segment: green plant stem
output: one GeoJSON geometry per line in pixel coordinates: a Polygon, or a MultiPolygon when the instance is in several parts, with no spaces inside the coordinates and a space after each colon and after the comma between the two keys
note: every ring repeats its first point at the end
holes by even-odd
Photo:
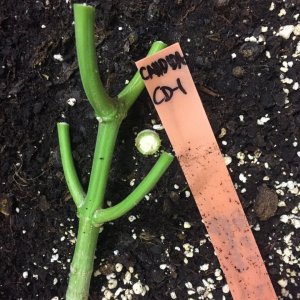
{"type": "Polygon", "coordinates": [[[80,210],[80,214],[85,215],[92,216],[97,209],[102,207],[104,199],[107,182],[113,153],[116,140],[120,125],[122,120],[116,119],[115,121],[99,125],[92,167],[88,190],[84,206],[80,210]]]}
{"type": "Polygon", "coordinates": [[[83,300],[88,299],[88,294],[93,267],[94,255],[97,243],[99,232],[99,226],[92,223],[92,217],[96,209],[101,208],[103,204],[108,177],[114,148],[118,132],[122,119],[120,118],[108,123],[99,123],[98,130],[89,186],[84,205],[78,209],[78,216],[80,220],[75,250],[71,265],[71,269],[66,299],[69,300],[83,300]]]}
{"type": "MultiPolygon", "coordinates": [[[[95,8],[86,5],[74,4],[76,45],[79,67],[82,81],[88,99],[95,111],[99,123],[91,173],[87,194],[85,195],[78,178],[72,157],[68,123],[58,123],[58,131],[60,148],[64,172],[70,192],[78,208],[79,226],[75,251],[72,261],[69,282],[66,296],[66,300],[87,300],[93,267],[94,257],[99,231],[99,226],[105,221],[109,220],[107,214],[111,212],[114,218],[118,217],[130,210],[150,191],[165,171],[173,159],[172,155],[164,153],[147,176],[133,192],[112,210],[102,210],[107,182],[116,140],[120,125],[130,107],[142,91],[144,84],[139,74],[135,75],[131,81],[118,96],[118,100],[110,98],[106,92],[101,81],[98,70],[95,50],[93,28],[95,16],[95,8]],[[101,212],[98,220],[96,211],[101,212]],[[101,216],[103,211],[106,219],[101,216]]],[[[155,42],[148,54],[153,54],[166,46],[163,42],[155,42]]]]}
{"type": "Polygon", "coordinates": [[[78,61],[82,83],[83,83],[84,89],[89,101],[94,109],[97,116],[103,119],[110,117],[116,113],[115,101],[108,96],[100,78],[97,63],[94,36],[94,29],[95,11],[94,7],[86,5],[76,4],[74,6],[75,29],[76,45],[78,61]]]}
{"type": "Polygon", "coordinates": [[[69,123],[61,122],[57,124],[60,149],[61,159],[66,180],[70,193],[75,203],[78,208],[82,205],[85,197],[85,194],[83,189],[78,178],[73,159],[72,154],[70,139],[69,130],[69,123]]]}
{"type": "Polygon", "coordinates": [[[120,217],[128,212],[140,202],[145,196],[145,195],[151,191],[172,162],[174,158],[171,154],[163,152],[159,159],[147,175],[142,181],[134,190],[132,193],[127,196],[124,200],[112,207],[101,209],[96,210],[93,217],[93,222],[96,224],[101,224],[107,222],[112,221],[120,217]]]}
{"type": "Polygon", "coordinates": [[[117,120],[113,122],[99,125],[97,140],[95,150],[93,163],[88,191],[84,205],[78,209],[78,216],[80,220],[75,251],[71,265],[71,269],[66,299],[69,300],[84,300],[88,299],[88,294],[93,267],[94,255],[98,239],[100,223],[110,221],[109,214],[111,212],[112,219],[116,219],[130,210],[151,190],[169,166],[173,159],[172,154],[163,153],[158,161],[149,173],[136,189],[126,198],[120,203],[115,206],[115,211],[105,211],[104,215],[100,214],[97,219],[97,211],[101,211],[102,206],[114,147],[121,120],[117,120]]]}
{"type": "Polygon", "coordinates": [[[87,300],[89,293],[90,282],[93,270],[94,258],[97,241],[99,233],[99,228],[93,226],[90,219],[82,217],[84,218],[80,218],[76,244],[75,250],[71,264],[69,282],[66,297],[67,300],[87,300]]]}
{"type": "MultiPolygon", "coordinates": [[[[128,111],[129,109],[136,100],[144,88],[144,82],[141,77],[139,72],[137,71],[136,73],[130,81],[118,95],[118,99],[119,99],[124,102],[127,110],[128,111]]],[[[160,41],[155,41],[152,45],[149,51],[148,52],[147,56],[149,56],[163,49],[167,46],[166,44],[160,41]]]]}

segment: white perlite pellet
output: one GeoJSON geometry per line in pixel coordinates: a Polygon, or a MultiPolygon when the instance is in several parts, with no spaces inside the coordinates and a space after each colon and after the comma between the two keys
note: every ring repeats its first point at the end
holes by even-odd
{"type": "Polygon", "coordinates": [[[124,284],[126,284],[130,283],[131,279],[131,274],[128,270],[125,274],[123,281],[124,284]]]}
{"type": "Polygon", "coordinates": [[[273,11],[275,9],[275,5],[273,1],[270,6],[269,11],[273,11]]]}
{"type": "Polygon", "coordinates": [[[244,183],[246,183],[247,179],[245,175],[242,173],[239,175],[239,180],[243,182],[244,183]]]}
{"type": "Polygon", "coordinates": [[[113,289],[117,287],[118,283],[116,279],[110,279],[108,282],[108,287],[109,289],[113,289]]]}
{"type": "Polygon", "coordinates": [[[226,283],[222,288],[223,293],[227,294],[227,292],[228,294],[230,290],[228,285],[226,283]]]}
{"type": "Polygon", "coordinates": [[[286,10],[285,9],[281,9],[278,15],[280,17],[286,15],[286,10]]]}
{"type": "Polygon", "coordinates": [[[123,267],[124,266],[120,263],[117,263],[115,266],[116,273],[117,271],[118,273],[122,271],[123,267]]]}
{"type": "Polygon", "coordinates": [[[63,58],[61,54],[54,54],[53,57],[54,59],[59,61],[62,62],[63,60],[63,58]]]}
{"type": "Polygon", "coordinates": [[[285,39],[289,39],[291,34],[293,33],[295,27],[293,26],[295,25],[287,25],[280,27],[278,32],[277,35],[283,37],[285,39]]]}
{"type": "Polygon", "coordinates": [[[58,260],[59,256],[58,254],[53,254],[50,261],[53,262],[58,260]]]}
{"type": "Polygon", "coordinates": [[[74,98],[70,98],[67,100],[67,104],[71,106],[74,106],[76,102],[76,99],[74,98]]]}
{"type": "Polygon", "coordinates": [[[200,270],[203,271],[207,271],[209,268],[209,264],[204,264],[200,266],[200,270]]]}
{"type": "Polygon", "coordinates": [[[300,34],[300,23],[298,23],[295,27],[293,31],[293,33],[295,36],[299,36],[300,34]]]}
{"type": "Polygon", "coordinates": [[[229,165],[232,161],[232,158],[230,156],[226,156],[224,157],[225,165],[229,165]]]}
{"type": "Polygon", "coordinates": [[[187,229],[191,228],[191,224],[188,222],[184,222],[184,223],[183,227],[187,229]]]}
{"type": "Polygon", "coordinates": [[[278,279],[278,284],[283,288],[285,288],[287,286],[288,282],[286,279],[280,279],[279,281],[278,279]]]}
{"type": "Polygon", "coordinates": [[[185,284],[186,288],[191,289],[193,288],[193,286],[191,282],[186,282],[185,284]]]}
{"type": "Polygon", "coordinates": [[[292,84],[293,83],[293,79],[289,78],[288,78],[281,79],[281,82],[287,84],[292,84]]]}
{"type": "Polygon", "coordinates": [[[132,222],[136,220],[136,217],[134,215],[130,215],[128,218],[129,222],[132,222]]]}
{"type": "Polygon", "coordinates": [[[189,198],[191,194],[190,191],[186,190],[185,193],[185,197],[188,198],[189,198]]]}
{"type": "Polygon", "coordinates": [[[153,129],[156,130],[163,130],[164,128],[162,124],[155,124],[154,126],[153,124],[153,129]]]}
{"type": "Polygon", "coordinates": [[[146,291],[145,290],[143,286],[140,281],[139,281],[135,283],[132,287],[134,293],[138,295],[142,294],[146,291]]]}
{"type": "Polygon", "coordinates": [[[159,266],[161,270],[165,270],[167,267],[167,265],[166,264],[162,264],[159,266]]]}
{"type": "Polygon", "coordinates": [[[268,122],[270,119],[267,114],[266,116],[265,114],[265,116],[260,118],[260,119],[257,120],[257,124],[261,126],[268,122]]]}
{"type": "Polygon", "coordinates": [[[104,297],[106,298],[103,298],[109,300],[112,299],[113,295],[113,293],[109,290],[105,290],[104,293],[104,297]]]}
{"type": "Polygon", "coordinates": [[[116,297],[117,297],[125,290],[123,288],[119,287],[116,291],[114,295],[116,297]]]}
{"type": "Polygon", "coordinates": [[[299,88],[299,83],[297,82],[296,81],[293,85],[292,89],[294,90],[298,90],[299,88]]]}

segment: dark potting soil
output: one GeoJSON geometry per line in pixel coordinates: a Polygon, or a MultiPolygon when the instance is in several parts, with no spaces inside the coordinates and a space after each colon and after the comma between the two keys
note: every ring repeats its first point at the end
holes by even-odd
{"type": "MultiPolygon", "coordinates": [[[[179,41],[212,126],[236,187],[277,294],[280,299],[299,299],[299,227],[300,149],[298,144],[300,120],[299,60],[300,52],[298,19],[300,8],[298,0],[275,1],[235,0],[196,1],[186,0],[162,1],[109,1],[87,2],[96,6],[96,44],[102,78],[111,95],[116,94],[136,70],[133,62],[145,56],[152,41],[161,40],[169,44],[179,41]],[[280,34],[280,26],[294,25],[285,29],[280,34]]],[[[83,186],[87,186],[93,153],[97,123],[82,88],[75,56],[73,18],[70,1],[22,1],[10,0],[1,2],[0,19],[0,175],[0,299],[63,299],[66,290],[70,260],[73,252],[77,225],[76,212],[64,180],[57,141],[56,122],[63,119],[70,123],[74,158],[83,186]],[[74,107],[67,103],[70,98],[77,99],[74,107]]],[[[99,239],[90,293],[92,299],[231,299],[224,277],[195,204],[178,163],[175,161],[153,191],[129,214],[114,222],[105,225],[99,239]]],[[[143,158],[134,147],[135,133],[160,123],[147,93],[143,92],[121,127],[113,162],[106,199],[113,204],[125,197],[147,173],[157,158],[143,158]]],[[[159,130],[164,150],[172,151],[164,130],[159,130]]]]}

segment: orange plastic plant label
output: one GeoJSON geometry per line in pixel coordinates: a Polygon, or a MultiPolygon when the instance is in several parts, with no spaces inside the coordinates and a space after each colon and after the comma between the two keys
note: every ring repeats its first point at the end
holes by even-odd
{"type": "Polygon", "coordinates": [[[251,300],[277,299],[272,285],[253,235],[250,228],[220,151],[199,96],[180,47],[177,43],[149,57],[140,60],[136,64],[143,79],[175,152],[200,212],[234,299],[238,300],[253,299],[251,300]]]}

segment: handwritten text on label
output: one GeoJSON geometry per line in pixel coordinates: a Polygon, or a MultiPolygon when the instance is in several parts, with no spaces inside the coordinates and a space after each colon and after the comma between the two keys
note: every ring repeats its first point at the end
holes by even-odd
{"type": "Polygon", "coordinates": [[[182,84],[179,78],[178,77],[176,81],[177,85],[177,86],[173,88],[171,88],[167,86],[160,86],[156,87],[153,93],[153,102],[157,105],[163,103],[164,101],[167,102],[171,100],[175,91],[178,90],[180,90],[183,94],[187,94],[187,93],[182,84]],[[163,97],[161,97],[162,96],[161,94],[163,94],[163,97]],[[160,99],[159,97],[159,93],[160,95],[160,99]],[[161,91],[161,93],[158,92],[161,91]]]}
{"type": "Polygon", "coordinates": [[[143,80],[147,80],[152,79],[154,75],[158,76],[158,77],[162,76],[168,72],[168,66],[169,66],[173,69],[171,70],[181,69],[181,66],[186,64],[185,58],[177,51],[173,54],[170,54],[153,62],[149,65],[145,66],[142,66],[139,70],[141,76],[143,80]]]}

